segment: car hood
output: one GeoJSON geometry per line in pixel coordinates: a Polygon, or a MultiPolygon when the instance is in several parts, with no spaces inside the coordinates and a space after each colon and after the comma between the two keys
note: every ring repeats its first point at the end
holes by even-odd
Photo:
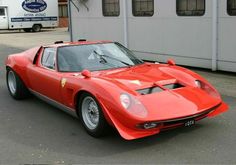
{"type": "Polygon", "coordinates": [[[198,88],[194,87],[183,87],[185,88],[181,88],[173,90],[168,90],[148,95],[142,96],[139,98],[142,103],[146,108],[148,110],[148,114],[147,119],[150,120],[157,120],[159,121],[185,117],[190,116],[196,115],[209,110],[215,110],[211,108],[217,107],[221,102],[221,98],[215,98],[209,95],[204,91],[198,88]]]}
{"type": "Polygon", "coordinates": [[[174,66],[172,67],[166,65],[144,64],[144,65],[123,69],[111,71],[108,71],[102,74],[100,77],[115,84],[125,91],[136,96],[142,103],[148,111],[148,113],[145,119],[150,121],[157,120],[165,120],[189,116],[197,114],[205,111],[210,109],[215,106],[219,105],[222,99],[213,97],[203,90],[195,86],[195,80],[197,79],[193,73],[174,66]],[[151,87],[157,87],[160,89],[152,93],[145,94],[141,94],[137,91],[151,87]],[[178,88],[174,89],[165,87],[166,85],[175,83],[183,84],[178,88]]]}
{"type": "Polygon", "coordinates": [[[136,91],[137,90],[147,88],[153,86],[154,84],[165,85],[173,83],[179,83],[184,84],[193,85],[195,78],[189,74],[175,68],[172,68],[166,65],[144,64],[142,65],[141,65],[129,68],[125,68],[111,71],[106,71],[101,74],[100,73],[101,78],[111,82],[123,88],[136,91]]]}

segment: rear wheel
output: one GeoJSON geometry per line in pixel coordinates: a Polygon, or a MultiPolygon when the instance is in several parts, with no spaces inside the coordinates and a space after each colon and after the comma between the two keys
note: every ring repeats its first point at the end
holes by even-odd
{"type": "Polygon", "coordinates": [[[35,24],[35,26],[34,24],[32,28],[33,32],[40,32],[41,28],[41,25],[35,24]]]}
{"type": "Polygon", "coordinates": [[[27,88],[25,86],[23,82],[17,74],[16,72],[15,72],[11,69],[7,69],[7,73],[6,78],[7,82],[7,86],[10,94],[13,98],[18,100],[27,98],[29,96],[29,92],[27,88]]]}
{"type": "Polygon", "coordinates": [[[95,97],[88,93],[83,93],[80,98],[79,102],[79,106],[78,111],[79,109],[79,115],[82,123],[85,129],[91,136],[98,137],[104,136],[108,130],[109,127],[103,114],[103,112],[98,102],[95,97]]]}

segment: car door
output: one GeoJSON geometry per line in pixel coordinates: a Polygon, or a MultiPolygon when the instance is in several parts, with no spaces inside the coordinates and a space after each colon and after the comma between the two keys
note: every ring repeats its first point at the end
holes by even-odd
{"type": "Polygon", "coordinates": [[[7,8],[5,7],[0,7],[0,29],[8,29],[8,21],[7,12],[7,8]]]}
{"type": "Polygon", "coordinates": [[[35,64],[28,68],[28,73],[30,84],[31,90],[38,93],[39,94],[45,96],[50,99],[54,100],[58,102],[61,102],[61,89],[60,91],[62,74],[58,72],[57,73],[56,62],[56,48],[42,48],[44,49],[40,55],[39,54],[38,59],[35,64]]]}

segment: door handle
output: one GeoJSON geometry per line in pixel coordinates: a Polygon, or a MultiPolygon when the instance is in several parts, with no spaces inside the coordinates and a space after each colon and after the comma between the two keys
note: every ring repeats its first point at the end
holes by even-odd
{"type": "Polygon", "coordinates": [[[6,19],[6,17],[3,17],[3,19],[6,19]]]}

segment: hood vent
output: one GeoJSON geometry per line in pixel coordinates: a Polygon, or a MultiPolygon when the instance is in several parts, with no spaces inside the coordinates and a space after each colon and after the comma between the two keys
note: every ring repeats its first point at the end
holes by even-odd
{"type": "Polygon", "coordinates": [[[164,88],[171,89],[175,89],[184,87],[184,86],[178,83],[175,83],[171,84],[163,85],[164,88]]]}
{"type": "Polygon", "coordinates": [[[144,95],[155,93],[163,91],[160,87],[154,86],[156,87],[152,87],[138,90],[137,91],[139,94],[144,95]]]}
{"type": "Polygon", "coordinates": [[[136,90],[139,94],[144,95],[152,94],[154,93],[161,92],[166,89],[170,89],[171,90],[180,88],[184,87],[184,86],[178,83],[172,83],[174,84],[169,84],[161,86],[163,87],[163,89],[157,86],[155,86],[143,89],[136,90]]]}

